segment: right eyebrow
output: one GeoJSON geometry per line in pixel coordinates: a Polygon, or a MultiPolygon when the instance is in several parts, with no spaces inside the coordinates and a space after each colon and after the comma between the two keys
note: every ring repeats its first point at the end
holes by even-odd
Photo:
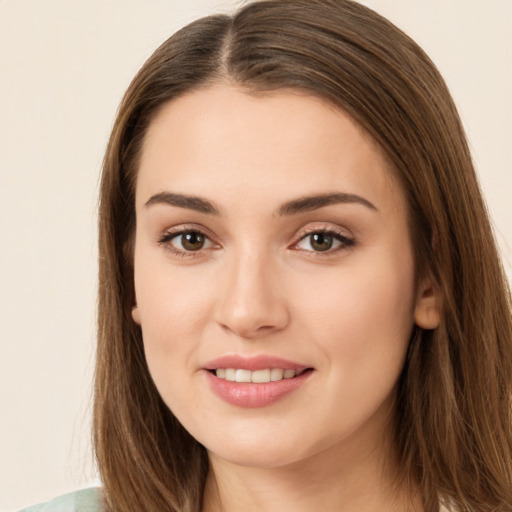
{"type": "Polygon", "coordinates": [[[220,211],[219,208],[209,201],[200,197],[168,192],[162,192],[152,195],[145,204],[145,208],[158,204],[163,204],[193,210],[202,213],[214,215],[220,215],[220,211]]]}

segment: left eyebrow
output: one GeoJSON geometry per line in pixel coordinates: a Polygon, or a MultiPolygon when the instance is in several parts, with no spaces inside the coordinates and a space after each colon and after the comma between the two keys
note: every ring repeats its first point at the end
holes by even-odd
{"type": "Polygon", "coordinates": [[[377,212],[379,210],[370,201],[360,196],[353,194],[336,192],[338,193],[334,193],[322,194],[304,197],[290,201],[282,205],[278,210],[278,215],[281,216],[290,215],[318,209],[335,204],[358,204],[377,212]]]}

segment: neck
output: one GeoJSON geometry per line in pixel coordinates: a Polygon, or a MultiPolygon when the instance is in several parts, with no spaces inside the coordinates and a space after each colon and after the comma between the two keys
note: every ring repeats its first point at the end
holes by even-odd
{"type": "Polygon", "coordinates": [[[382,449],[385,444],[366,448],[355,451],[344,446],[335,446],[303,460],[282,466],[267,468],[242,466],[234,464],[210,454],[210,470],[205,488],[203,512],[254,512],[264,510],[268,512],[308,512],[320,510],[324,512],[423,512],[419,497],[411,498],[411,491],[399,485],[397,465],[389,449],[382,449]]]}

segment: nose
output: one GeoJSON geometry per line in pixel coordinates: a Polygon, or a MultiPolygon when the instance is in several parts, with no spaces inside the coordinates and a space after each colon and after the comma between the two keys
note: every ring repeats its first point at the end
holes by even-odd
{"type": "Polygon", "coordinates": [[[290,319],[287,304],[287,299],[277,279],[278,272],[274,271],[268,259],[260,255],[248,254],[241,256],[235,257],[224,274],[225,282],[223,297],[219,297],[216,322],[224,329],[246,339],[256,339],[283,329],[288,325],[290,319]]]}

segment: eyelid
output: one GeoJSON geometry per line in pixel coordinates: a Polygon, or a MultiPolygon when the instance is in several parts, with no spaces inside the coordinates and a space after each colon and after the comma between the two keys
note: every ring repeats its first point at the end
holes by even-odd
{"type": "Polygon", "coordinates": [[[161,238],[167,235],[177,235],[182,233],[191,232],[197,232],[202,234],[212,240],[212,242],[215,237],[208,228],[200,224],[192,223],[182,223],[184,224],[179,224],[162,229],[156,237],[161,238]]]}
{"type": "Polygon", "coordinates": [[[336,225],[330,224],[323,224],[309,225],[299,230],[295,237],[291,249],[296,250],[301,250],[312,254],[316,256],[326,256],[334,254],[341,250],[348,249],[355,245],[356,241],[353,235],[345,228],[336,225]],[[329,249],[325,251],[317,251],[302,249],[298,248],[299,243],[309,236],[316,233],[332,235],[342,244],[341,246],[333,249],[329,249]]]}
{"type": "Polygon", "coordinates": [[[215,240],[208,229],[203,226],[195,224],[180,224],[180,225],[169,228],[160,233],[157,237],[157,244],[163,246],[172,253],[184,257],[198,257],[206,251],[219,248],[220,246],[215,240]],[[176,238],[187,233],[191,233],[192,232],[199,233],[207,239],[211,244],[211,246],[193,251],[181,250],[173,245],[172,245],[171,241],[176,238]]]}

